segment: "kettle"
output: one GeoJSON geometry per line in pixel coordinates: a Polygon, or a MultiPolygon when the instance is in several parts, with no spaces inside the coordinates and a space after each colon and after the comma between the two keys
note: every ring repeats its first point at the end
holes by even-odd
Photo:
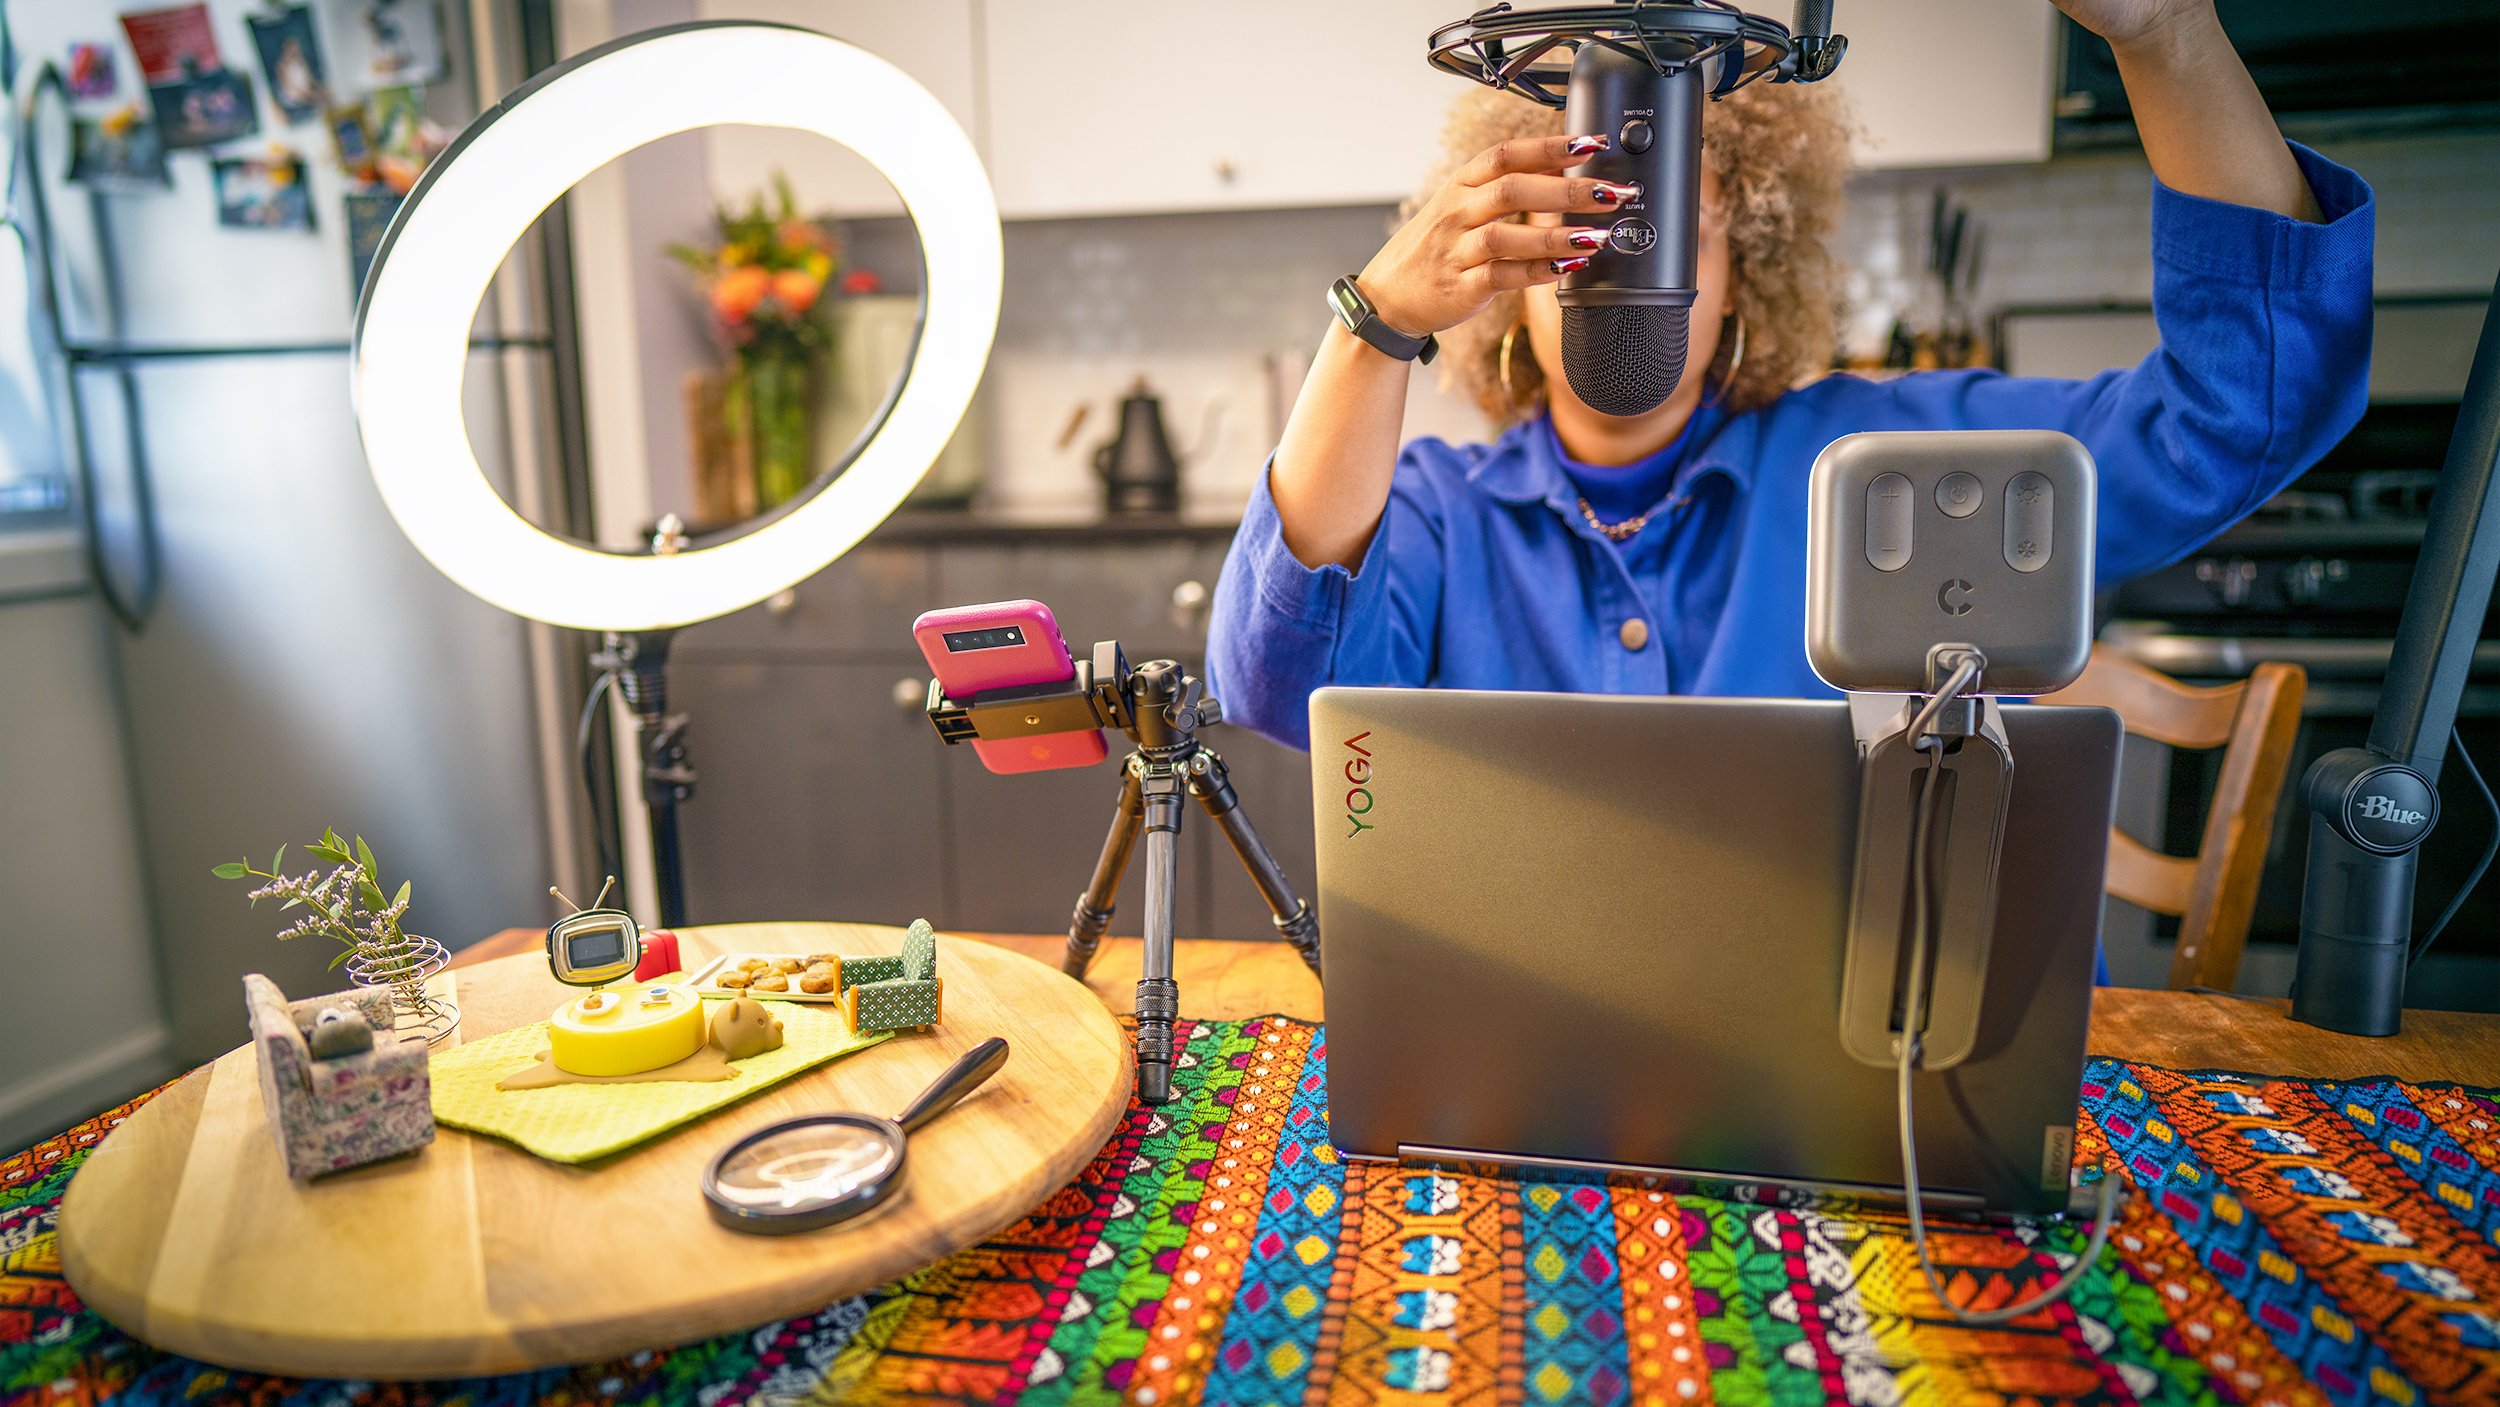
{"type": "Polygon", "coordinates": [[[1180,462],[1166,430],[1161,400],[1140,376],[1121,403],[1116,437],[1094,449],[1094,468],[1104,487],[1106,512],[1113,515],[1137,513],[1176,514],[1180,504],[1180,462]]]}

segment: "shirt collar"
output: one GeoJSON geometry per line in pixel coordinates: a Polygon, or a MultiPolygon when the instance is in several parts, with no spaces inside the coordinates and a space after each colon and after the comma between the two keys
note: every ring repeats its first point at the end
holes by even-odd
{"type": "MultiPolygon", "coordinates": [[[[1577,518],[1577,495],[1560,462],[1557,441],[1549,425],[1549,417],[1542,413],[1507,429],[1468,471],[1468,477],[1491,497],[1515,504],[1545,502],[1566,517],[1577,518]]],[[[1688,486],[1710,472],[1729,478],[1739,494],[1751,489],[1755,468],[1755,446],[1759,436],[1758,416],[1742,412],[1696,428],[1705,438],[1690,451],[1691,460],[1680,479],[1688,486]]]]}

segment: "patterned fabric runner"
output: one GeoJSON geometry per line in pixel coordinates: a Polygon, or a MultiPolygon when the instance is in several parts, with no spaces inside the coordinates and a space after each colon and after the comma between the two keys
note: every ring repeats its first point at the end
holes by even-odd
{"type": "MultiPolygon", "coordinates": [[[[2077,1156],[2088,1167],[2113,1158],[2135,1190],[2103,1264],[2070,1301],[1998,1330],[1949,1323],[1926,1288],[1901,1225],[1669,1194],[1629,1181],[1594,1187],[1341,1165],[1326,1142],[1324,1030],[1275,1017],[1180,1024],[1185,1047],[1172,1105],[1140,1109],[1078,1178],[1009,1231],[883,1290],[757,1330],[594,1366],[450,1383],[308,1382],[229,1373],[141,1346],[81,1307],[60,1274],[52,1228],[59,1195],[82,1158],[139,1100],[0,1164],[0,1403],[342,1404],[871,1403],[1690,1403],[2500,1403],[2500,1108],[2486,1092],[2378,1079],[2336,1084],[2188,1072],[2096,1059],[2087,1070],[2077,1156]]],[[[2055,1277],[2082,1245],[2081,1227],[2034,1232],[1941,1230],[1932,1242],[1957,1300],[2002,1305],[2055,1277]]]]}

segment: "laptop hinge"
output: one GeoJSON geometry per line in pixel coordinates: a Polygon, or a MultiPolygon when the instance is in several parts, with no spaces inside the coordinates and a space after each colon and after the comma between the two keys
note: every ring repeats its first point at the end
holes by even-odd
{"type": "MultiPolygon", "coordinates": [[[[1901,1206],[1906,1198],[1898,1185],[1835,1182],[1544,1157],[1535,1155],[1401,1143],[1398,1147],[1398,1164],[1458,1173],[1491,1176],[1533,1175],[1535,1180],[1600,1183],[1627,1179],[1658,1190],[1730,1201],[1790,1207],[1901,1206]]],[[[1929,1212],[1970,1216],[1987,1213],[1987,1203],[1976,1193],[1923,1187],[1923,1204],[1929,1212]]]]}

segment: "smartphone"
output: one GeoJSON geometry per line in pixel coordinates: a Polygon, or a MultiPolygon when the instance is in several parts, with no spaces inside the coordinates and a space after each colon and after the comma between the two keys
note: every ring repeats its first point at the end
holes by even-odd
{"type": "MultiPolygon", "coordinates": [[[[984,691],[1014,686],[1058,683],[1074,678],[1074,662],[1049,608],[1035,600],[1012,600],[924,612],[913,624],[913,634],[927,663],[947,696],[961,703],[984,691]]],[[[1094,765],[1108,756],[1102,730],[1094,729],[1001,740],[975,739],[971,745],[992,773],[1008,774],[1094,765]]]]}

